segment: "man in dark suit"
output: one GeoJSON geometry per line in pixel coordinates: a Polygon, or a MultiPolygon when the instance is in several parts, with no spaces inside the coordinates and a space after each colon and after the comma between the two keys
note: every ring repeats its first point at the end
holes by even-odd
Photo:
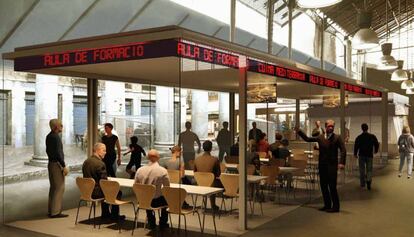
{"type": "MultiPolygon", "coordinates": [[[[104,195],[99,185],[99,181],[102,179],[107,179],[107,173],[105,164],[102,160],[104,159],[106,152],[106,148],[105,144],[101,143],[95,143],[93,150],[93,155],[84,162],[82,167],[83,177],[86,178],[93,178],[95,181],[95,185],[94,190],[92,194],[92,198],[103,198],[104,195]]],[[[109,205],[104,202],[101,202],[101,210],[102,214],[101,215],[102,219],[107,219],[109,218],[113,220],[125,219],[125,215],[119,216],[119,206],[115,205],[112,205],[111,212],[109,210],[109,205]]],[[[123,194],[119,192],[117,198],[119,199],[123,194]]]]}
{"type": "Polygon", "coordinates": [[[249,130],[249,132],[248,139],[251,140],[255,140],[257,142],[259,141],[261,136],[263,132],[259,129],[258,130],[256,122],[253,122],[252,125],[252,129],[249,130]]]}
{"type": "Polygon", "coordinates": [[[332,120],[326,120],[325,125],[326,135],[321,134],[315,137],[309,137],[302,131],[298,128],[294,128],[300,136],[307,142],[317,142],[319,146],[319,162],[318,166],[319,168],[320,184],[324,202],[324,206],[318,210],[334,213],[332,212],[339,212],[340,208],[339,199],[336,186],[337,186],[337,169],[343,169],[346,161],[346,149],[342,137],[334,133],[335,122],[332,120]],[[338,148],[340,151],[340,160],[338,165],[338,148]]]}
{"type": "Polygon", "coordinates": [[[49,194],[48,207],[48,216],[52,218],[58,218],[67,217],[67,214],[62,214],[62,205],[63,197],[65,186],[65,177],[69,172],[65,164],[64,157],[62,140],[58,134],[62,132],[63,126],[60,120],[56,119],[50,119],[49,124],[51,131],[46,138],[46,151],[48,158],[48,170],[50,186],[49,194]]]}

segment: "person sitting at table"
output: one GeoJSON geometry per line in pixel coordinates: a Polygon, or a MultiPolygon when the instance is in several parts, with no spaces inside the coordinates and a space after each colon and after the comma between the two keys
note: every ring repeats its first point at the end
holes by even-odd
{"type": "MultiPolygon", "coordinates": [[[[204,153],[200,155],[195,159],[194,166],[194,172],[209,172],[214,174],[215,178],[214,182],[213,183],[213,187],[218,187],[222,188],[223,187],[219,179],[217,179],[221,174],[220,164],[218,158],[212,156],[211,154],[212,146],[212,142],[208,140],[207,139],[202,145],[204,152],[204,153]]],[[[215,201],[216,197],[217,196],[214,195],[210,196],[210,200],[212,209],[219,210],[219,208],[216,204],[215,201]]]]}
{"type": "MultiPolygon", "coordinates": [[[[154,185],[156,189],[151,205],[153,207],[167,206],[167,202],[163,196],[161,190],[162,186],[170,186],[170,182],[167,170],[164,167],[160,166],[158,162],[160,158],[159,152],[155,149],[151,149],[148,153],[148,157],[149,161],[147,165],[143,166],[137,170],[135,178],[135,183],[154,185]]],[[[168,220],[168,214],[166,208],[162,208],[159,223],[161,229],[169,227],[168,220]]],[[[146,213],[147,214],[148,226],[149,229],[156,229],[156,224],[155,215],[152,210],[147,210],[146,213]]]]}
{"type": "MultiPolygon", "coordinates": [[[[100,187],[99,183],[101,179],[107,179],[107,173],[105,164],[102,160],[104,159],[106,152],[106,148],[105,144],[101,143],[96,143],[93,148],[93,155],[89,158],[84,161],[82,168],[83,178],[93,178],[95,181],[95,186],[92,194],[92,198],[96,199],[105,197],[100,187]]],[[[111,213],[109,210],[109,206],[106,202],[101,202],[101,219],[107,219],[116,220],[121,219],[121,220],[125,219],[125,215],[119,215],[119,205],[111,205],[111,213]]],[[[120,190],[117,196],[117,199],[121,199],[122,194],[120,190]]]]}
{"type": "Polygon", "coordinates": [[[289,142],[287,139],[283,139],[280,144],[280,146],[276,149],[272,151],[272,158],[271,160],[275,159],[279,159],[287,161],[287,160],[290,156],[291,153],[290,152],[288,148],[289,142]]]}
{"type": "Polygon", "coordinates": [[[268,154],[269,150],[269,144],[266,140],[266,133],[262,133],[260,136],[260,138],[258,142],[257,143],[257,151],[259,152],[263,152],[267,154],[268,154]]]}
{"type": "Polygon", "coordinates": [[[246,158],[246,164],[251,164],[255,166],[255,174],[257,174],[260,170],[260,158],[257,152],[257,148],[255,140],[251,139],[253,140],[249,140],[249,147],[246,158]]]}
{"type": "Polygon", "coordinates": [[[231,145],[230,150],[230,156],[239,156],[239,137],[237,137],[237,142],[235,144],[231,145]]]}
{"type": "Polygon", "coordinates": [[[271,152],[272,152],[278,148],[279,148],[280,144],[281,146],[281,141],[283,137],[280,133],[276,132],[275,137],[275,142],[271,144],[270,143],[269,150],[271,152]]]}

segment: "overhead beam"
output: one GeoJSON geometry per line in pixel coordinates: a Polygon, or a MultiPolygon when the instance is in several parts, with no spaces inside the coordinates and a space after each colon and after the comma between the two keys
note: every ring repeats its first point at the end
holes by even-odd
{"type": "Polygon", "coordinates": [[[139,9],[138,10],[130,20],[121,28],[119,32],[123,32],[124,31],[138,18],[153,1],[151,0],[147,0],[147,2],[139,9]]]}
{"type": "Polygon", "coordinates": [[[7,41],[14,33],[17,29],[19,27],[29,14],[36,6],[40,1],[41,0],[35,0],[30,6],[21,16],[16,23],[6,35],[0,43],[0,48],[3,47],[3,46],[7,41]]]}

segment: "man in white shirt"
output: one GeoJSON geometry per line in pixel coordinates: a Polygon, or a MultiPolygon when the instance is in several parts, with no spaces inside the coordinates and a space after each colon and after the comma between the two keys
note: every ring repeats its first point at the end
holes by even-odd
{"type": "MultiPolygon", "coordinates": [[[[137,183],[155,185],[156,189],[151,205],[153,207],[158,207],[168,205],[166,201],[162,194],[161,190],[162,186],[170,186],[170,182],[167,171],[164,167],[160,166],[158,162],[160,158],[158,151],[153,149],[148,152],[148,156],[149,162],[147,165],[143,166],[136,171],[135,182],[137,183]]],[[[168,214],[165,207],[161,211],[159,223],[160,228],[168,228],[168,214]]],[[[153,211],[147,210],[148,228],[151,229],[156,229],[156,224],[155,215],[153,211]]]]}

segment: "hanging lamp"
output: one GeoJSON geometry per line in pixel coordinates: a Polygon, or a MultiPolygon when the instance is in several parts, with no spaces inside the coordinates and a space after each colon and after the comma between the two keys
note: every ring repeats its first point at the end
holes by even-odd
{"type": "Polygon", "coordinates": [[[403,81],[409,79],[409,77],[408,73],[404,70],[403,69],[402,70],[404,61],[402,60],[397,60],[398,68],[398,69],[393,72],[391,77],[391,81],[403,81]]]}
{"type": "Polygon", "coordinates": [[[302,8],[321,8],[331,6],[341,2],[343,0],[297,0],[297,5],[302,8]]]}
{"type": "Polygon", "coordinates": [[[379,45],[379,40],[377,35],[376,32],[371,29],[372,12],[367,11],[365,10],[361,10],[358,14],[357,19],[359,27],[360,28],[355,34],[352,41],[352,47],[357,50],[365,50],[373,48],[379,45]]]}
{"type": "Polygon", "coordinates": [[[386,71],[390,70],[394,70],[398,68],[398,65],[396,61],[393,56],[391,56],[392,47],[392,43],[388,43],[389,37],[388,18],[388,5],[387,0],[386,0],[385,6],[386,4],[386,30],[387,38],[386,43],[381,44],[381,50],[383,54],[379,61],[379,64],[377,65],[377,69],[386,71]]]}

